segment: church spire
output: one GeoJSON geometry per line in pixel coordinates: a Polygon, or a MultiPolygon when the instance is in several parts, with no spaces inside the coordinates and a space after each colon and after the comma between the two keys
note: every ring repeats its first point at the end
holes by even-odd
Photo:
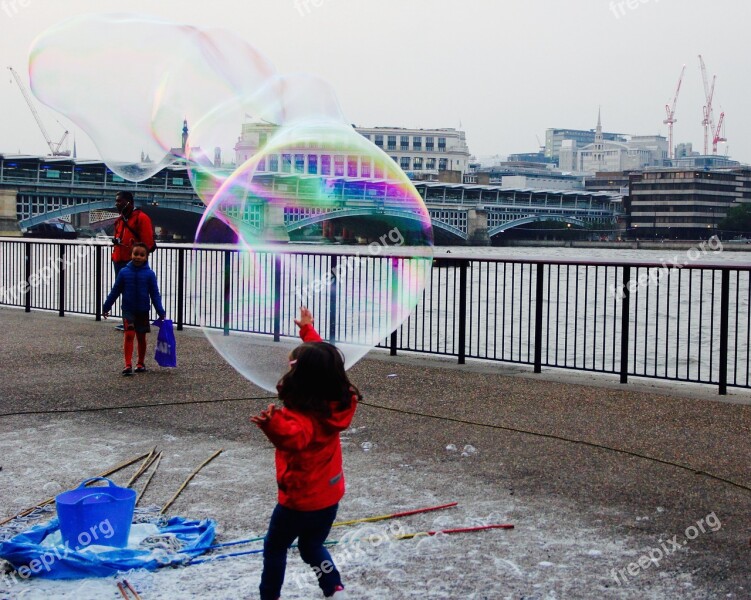
{"type": "MultiPolygon", "coordinates": [[[[594,141],[595,147],[595,151],[602,154],[603,148],[603,139],[601,117],[601,109],[602,108],[598,107],[598,118],[594,141]]],[[[602,159],[602,155],[598,154],[597,157],[598,161],[602,159]]]]}
{"type": "Polygon", "coordinates": [[[189,131],[188,129],[187,118],[185,118],[183,123],[182,136],[182,153],[184,157],[186,153],[187,143],[189,131]]]}

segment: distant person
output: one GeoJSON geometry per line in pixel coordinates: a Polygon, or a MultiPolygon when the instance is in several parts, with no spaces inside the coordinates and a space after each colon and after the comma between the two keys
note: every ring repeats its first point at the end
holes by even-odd
{"type": "Polygon", "coordinates": [[[276,473],[278,488],[278,502],[272,514],[263,549],[264,563],[259,590],[261,600],[277,600],[280,596],[286,569],[287,552],[296,538],[301,558],[314,569],[320,587],[327,598],[344,598],[342,580],[330,554],[323,544],[334,522],[339,503],[345,491],[339,433],[349,427],[361,396],[356,387],[351,384],[346,374],[342,355],[336,347],[321,340],[313,325],[314,320],[310,311],[303,307],[296,322],[303,342],[289,355],[289,369],[276,386],[284,407],[280,409],[273,404],[251,419],[264,433],[276,448],[276,473]]]}
{"type": "Polygon", "coordinates": [[[135,372],[142,373],[146,371],[145,360],[147,346],[146,333],[150,332],[150,310],[152,303],[162,321],[167,316],[163,307],[155,273],[148,266],[148,249],[145,243],[137,242],[132,247],[131,260],[119,271],[115,282],[102,308],[103,316],[107,318],[112,306],[118,297],[122,294],[122,307],[124,338],[123,348],[125,365],[121,375],[128,376],[133,374],[132,362],[134,338],[136,338],[138,355],[135,372]]]}
{"type": "MultiPolygon", "coordinates": [[[[148,215],[141,210],[135,208],[133,194],[128,191],[121,191],[116,194],[115,202],[117,210],[120,215],[115,222],[113,238],[114,247],[111,255],[115,276],[117,276],[119,272],[131,259],[131,252],[134,245],[139,242],[145,244],[150,254],[155,248],[153,224],[148,215]]],[[[123,326],[118,324],[117,329],[122,330],[123,326]]]]}

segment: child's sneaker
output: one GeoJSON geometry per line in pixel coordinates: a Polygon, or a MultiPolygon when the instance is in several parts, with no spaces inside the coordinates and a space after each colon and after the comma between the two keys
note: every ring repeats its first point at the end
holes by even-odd
{"type": "Polygon", "coordinates": [[[140,364],[138,364],[135,369],[135,373],[145,373],[147,370],[144,365],[140,364]]]}
{"type": "Polygon", "coordinates": [[[133,373],[132,367],[128,366],[129,367],[125,367],[122,371],[122,375],[125,376],[131,376],[133,373]]]}
{"type": "Polygon", "coordinates": [[[334,593],[330,596],[326,598],[332,598],[336,600],[347,600],[348,596],[342,585],[336,587],[334,593]]]}

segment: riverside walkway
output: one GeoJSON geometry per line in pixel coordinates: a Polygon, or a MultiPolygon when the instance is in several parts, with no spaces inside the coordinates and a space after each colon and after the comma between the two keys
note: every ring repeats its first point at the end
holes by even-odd
{"type": "MultiPolygon", "coordinates": [[[[365,399],[343,441],[348,491],[340,507],[340,519],[351,519],[458,501],[458,508],[399,520],[406,532],[511,522],[515,529],[421,538],[385,543],[351,560],[335,555],[352,598],[620,598],[748,598],[751,594],[749,567],[751,528],[751,392],[735,390],[720,400],[714,387],[636,380],[621,386],[614,377],[546,370],[535,376],[529,368],[476,362],[462,366],[429,356],[396,356],[373,351],[349,372],[365,399]]],[[[247,418],[269,404],[268,393],[250,384],[225,363],[198,330],[177,331],[179,368],[165,371],[150,363],[146,375],[120,377],[121,338],[110,321],[0,308],[3,337],[0,354],[0,520],[156,445],[165,452],[161,466],[143,499],[148,504],[162,505],[196,466],[218,449],[225,451],[196,477],[170,509],[172,515],[216,518],[219,542],[263,532],[274,504],[273,449],[247,418]]],[[[253,555],[213,563],[128,576],[145,598],[255,598],[261,567],[261,556],[253,555]]],[[[103,598],[118,593],[113,579],[70,582],[0,580],[0,598],[103,598]]],[[[290,556],[285,598],[320,597],[313,579],[297,556],[290,556]]],[[[153,356],[154,334],[148,336],[153,356]]]]}

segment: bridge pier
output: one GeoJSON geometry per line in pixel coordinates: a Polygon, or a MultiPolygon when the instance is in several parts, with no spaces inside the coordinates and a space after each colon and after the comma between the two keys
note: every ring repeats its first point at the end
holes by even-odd
{"type": "Polygon", "coordinates": [[[21,236],[21,233],[17,218],[17,190],[12,188],[0,188],[0,236],[21,236]]]}
{"type": "Polygon", "coordinates": [[[488,214],[487,210],[481,209],[469,209],[467,217],[468,239],[467,244],[471,246],[487,246],[492,245],[488,231],[488,214]]]}
{"type": "Polygon", "coordinates": [[[288,243],[290,239],[284,220],[284,207],[279,205],[270,204],[266,204],[263,209],[263,237],[264,241],[274,243],[288,243]]]}

